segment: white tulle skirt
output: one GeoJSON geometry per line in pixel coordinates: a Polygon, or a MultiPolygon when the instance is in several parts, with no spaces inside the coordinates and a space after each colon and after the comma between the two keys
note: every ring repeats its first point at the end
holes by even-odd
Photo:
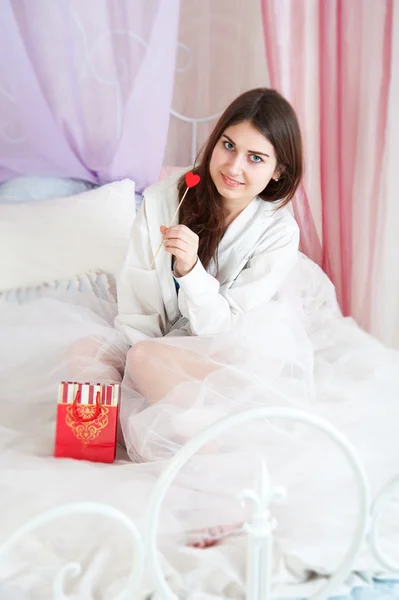
{"type": "MultiPolygon", "coordinates": [[[[2,469],[0,505],[2,518],[0,543],[31,517],[47,509],[75,501],[99,501],[121,509],[143,531],[149,499],[159,475],[182,446],[209,425],[231,414],[257,407],[292,407],[324,418],[348,438],[363,463],[374,495],[399,471],[399,353],[387,349],[339,313],[332,284],[314,263],[302,256],[277,298],[242,317],[233,332],[215,336],[197,337],[174,335],[152,341],[173,356],[184,353],[194,365],[211,367],[201,378],[172,360],[162,363],[154,351],[144,368],[153,373],[154,385],[170,379],[176,383],[154,404],[140,392],[140,373],[123,371],[128,347],[112,325],[116,308],[110,303],[76,293],[61,292],[21,307],[3,304],[0,308],[0,422],[2,469]],[[116,464],[107,465],[52,458],[58,384],[62,379],[123,381],[119,437],[128,452],[119,446],[116,464]]],[[[346,552],[357,516],[356,489],[351,472],[341,453],[327,437],[312,428],[281,419],[266,419],[243,424],[206,443],[178,474],[165,499],[158,535],[167,571],[180,574],[179,585],[201,586],[233,598],[242,595],[245,559],[244,536],[227,539],[224,544],[203,552],[185,547],[185,540],[204,527],[241,524],[249,514],[237,499],[241,490],[255,485],[262,460],[267,464],[273,484],[287,488],[287,501],[272,508],[277,519],[275,567],[300,576],[309,570],[331,572],[346,552]],[[231,595],[220,587],[222,572],[231,595]]],[[[122,531],[105,520],[74,516],[46,526],[44,532],[33,535],[12,554],[3,573],[3,582],[20,581],[44,593],[36,575],[20,566],[33,563],[44,569],[55,569],[68,559],[86,561],[109,546],[108,569],[98,568],[95,580],[106,598],[122,585],[124,568],[128,569],[131,553],[121,550],[122,531]]],[[[381,528],[385,550],[395,556],[399,538],[399,515],[397,511],[381,528]]],[[[376,568],[376,564],[365,547],[357,559],[356,568],[376,568]]],[[[151,582],[147,581],[142,594],[151,590],[151,582]]]]}

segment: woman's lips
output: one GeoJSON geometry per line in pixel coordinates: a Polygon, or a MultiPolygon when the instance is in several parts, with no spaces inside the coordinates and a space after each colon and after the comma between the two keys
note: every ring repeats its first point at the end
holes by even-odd
{"type": "Polygon", "coordinates": [[[227,187],[231,187],[231,188],[240,186],[242,183],[228,177],[221,173],[222,178],[223,182],[227,187]]]}

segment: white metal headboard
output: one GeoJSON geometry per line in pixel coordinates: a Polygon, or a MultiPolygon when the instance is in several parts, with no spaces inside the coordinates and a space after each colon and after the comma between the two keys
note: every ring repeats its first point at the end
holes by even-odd
{"type": "MultiPolygon", "coordinates": [[[[170,114],[182,122],[189,123],[191,124],[190,162],[187,164],[194,165],[198,151],[197,144],[197,129],[199,124],[215,121],[219,118],[222,113],[217,113],[200,118],[184,115],[176,111],[172,107],[170,114]]],[[[177,46],[185,51],[187,58],[187,64],[183,67],[176,67],[176,71],[182,73],[190,70],[193,63],[192,53],[188,46],[180,42],[177,46]]]]}
{"type": "Polygon", "coordinates": [[[190,117],[183,115],[172,109],[170,114],[178,119],[183,122],[191,123],[191,132],[190,155],[190,165],[194,164],[198,152],[197,145],[197,128],[198,124],[210,122],[218,119],[221,113],[214,114],[207,117],[200,118],[190,117]]]}

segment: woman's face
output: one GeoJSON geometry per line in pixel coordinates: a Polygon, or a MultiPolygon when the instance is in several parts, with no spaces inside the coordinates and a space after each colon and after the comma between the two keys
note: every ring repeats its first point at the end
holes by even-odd
{"type": "Polygon", "coordinates": [[[271,178],[278,178],[277,163],[274,148],[268,139],[256,129],[252,125],[248,120],[238,124],[228,127],[218,141],[213,151],[210,163],[210,175],[220,195],[232,205],[242,206],[250,203],[267,185],[271,178]]]}

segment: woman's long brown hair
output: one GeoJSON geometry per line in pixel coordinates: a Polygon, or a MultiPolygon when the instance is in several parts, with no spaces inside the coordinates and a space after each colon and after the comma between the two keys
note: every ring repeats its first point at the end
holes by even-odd
{"type": "MultiPolygon", "coordinates": [[[[231,103],[221,116],[197,160],[199,164],[192,170],[201,177],[199,184],[189,190],[180,210],[179,221],[199,235],[199,247],[198,256],[206,269],[212,258],[217,262],[217,249],[225,231],[225,217],[222,200],[210,176],[210,162],[214,148],[226,129],[241,122],[247,121],[268,139],[274,148],[277,160],[277,165],[280,174],[277,182],[271,179],[267,186],[259,195],[265,201],[278,204],[278,208],[285,206],[293,197],[302,177],[303,169],[302,146],[300,130],[296,115],[290,104],[275,90],[264,88],[257,88],[244,93],[231,103]]],[[[179,199],[180,201],[186,189],[185,177],[183,175],[178,182],[179,199]]]]}

